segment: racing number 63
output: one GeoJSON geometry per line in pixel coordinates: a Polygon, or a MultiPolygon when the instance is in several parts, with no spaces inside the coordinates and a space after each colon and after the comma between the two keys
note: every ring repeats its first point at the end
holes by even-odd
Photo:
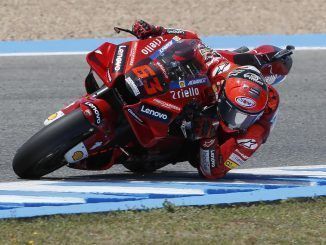
{"type": "Polygon", "coordinates": [[[150,95],[156,94],[158,92],[162,92],[163,90],[163,88],[159,81],[159,80],[156,76],[156,74],[150,66],[146,65],[142,65],[134,68],[132,70],[137,77],[142,78],[144,83],[144,87],[147,93],[150,95]]]}

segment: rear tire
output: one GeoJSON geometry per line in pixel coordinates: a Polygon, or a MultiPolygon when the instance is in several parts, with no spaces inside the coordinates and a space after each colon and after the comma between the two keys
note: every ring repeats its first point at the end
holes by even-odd
{"type": "Polygon", "coordinates": [[[45,127],[33,136],[24,144],[19,148],[13,160],[13,170],[19,177],[27,179],[36,179],[50,173],[66,164],[64,160],[64,154],[75,145],[87,138],[93,133],[94,128],[84,116],[82,111],[78,109],[45,127]]]}

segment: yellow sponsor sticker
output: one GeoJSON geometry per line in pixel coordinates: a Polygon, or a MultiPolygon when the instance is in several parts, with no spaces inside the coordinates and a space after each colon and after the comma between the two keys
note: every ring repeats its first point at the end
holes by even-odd
{"type": "Polygon", "coordinates": [[[229,159],[225,161],[224,165],[229,168],[232,169],[238,167],[239,165],[229,159]]]}
{"type": "Polygon", "coordinates": [[[47,119],[50,121],[54,120],[57,116],[57,113],[53,113],[55,114],[50,115],[47,119]]]}
{"type": "Polygon", "coordinates": [[[180,81],[179,84],[180,88],[184,88],[186,86],[184,81],[180,81]]]}

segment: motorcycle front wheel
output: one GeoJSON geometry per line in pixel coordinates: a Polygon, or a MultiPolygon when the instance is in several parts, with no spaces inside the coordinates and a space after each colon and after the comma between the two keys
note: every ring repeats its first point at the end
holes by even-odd
{"type": "Polygon", "coordinates": [[[90,136],[94,132],[94,128],[84,116],[82,110],[78,109],[55,121],[42,129],[19,148],[14,157],[12,166],[14,171],[20,178],[29,179],[37,179],[56,170],[66,164],[64,156],[67,151],[90,136]]]}

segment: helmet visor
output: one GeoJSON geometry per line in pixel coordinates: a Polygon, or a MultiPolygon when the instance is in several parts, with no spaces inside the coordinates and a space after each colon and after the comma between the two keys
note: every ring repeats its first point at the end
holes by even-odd
{"type": "Polygon", "coordinates": [[[258,114],[249,114],[242,111],[235,107],[232,103],[228,101],[224,95],[222,93],[222,95],[219,102],[218,103],[219,113],[221,117],[221,118],[224,122],[230,129],[245,130],[255,123],[261,116],[264,113],[262,112],[258,114]]]}

